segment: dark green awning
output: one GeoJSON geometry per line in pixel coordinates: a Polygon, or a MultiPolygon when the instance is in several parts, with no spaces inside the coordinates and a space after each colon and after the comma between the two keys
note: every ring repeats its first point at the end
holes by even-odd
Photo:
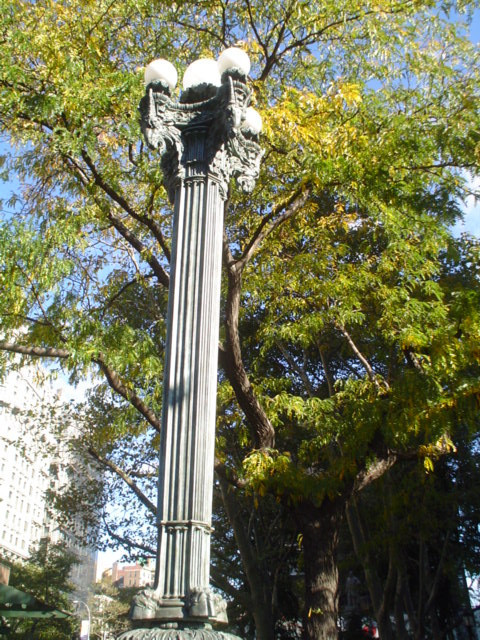
{"type": "Polygon", "coordinates": [[[0,617],[9,618],[65,618],[72,615],[66,612],[47,605],[33,596],[10,586],[0,584],[0,617]]]}

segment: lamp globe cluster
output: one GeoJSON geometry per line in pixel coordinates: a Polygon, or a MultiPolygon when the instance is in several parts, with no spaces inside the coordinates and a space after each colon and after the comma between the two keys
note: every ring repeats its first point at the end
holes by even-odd
{"type": "MultiPolygon", "coordinates": [[[[246,52],[237,47],[230,47],[223,51],[217,60],[201,58],[191,63],[187,68],[183,77],[183,87],[185,91],[204,84],[215,87],[221,86],[221,78],[223,73],[234,70],[246,78],[250,70],[250,61],[246,52]]],[[[148,64],[145,70],[145,84],[148,85],[153,82],[163,82],[172,92],[177,85],[178,75],[174,65],[165,59],[157,59],[148,64]]],[[[253,107],[248,107],[245,113],[244,126],[250,132],[258,135],[262,128],[262,122],[260,114],[253,107]]]]}

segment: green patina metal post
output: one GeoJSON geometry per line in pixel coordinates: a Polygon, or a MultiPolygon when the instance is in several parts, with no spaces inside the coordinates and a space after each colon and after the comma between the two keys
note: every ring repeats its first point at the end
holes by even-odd
{"type": "Polygon", "coordinates": [[[140,105],[142,130],[149,146],[160,151],[165,185],[174,207],[174,221],[160,457],[158,515],[159,538],[155,586],[137,596],[132,607],[132,618],[139,628],[124,635],[124,639],[235,638],[231,635],[212,630],[211,622],[227,622],[225,601],[209,587],[210,544],[213,477],[220,292],[224,205],[231,177],[245,190],[251,190],[258,175],[261,153],[258,143],[259,117],[249,106],[251,93],[247,85],[248,57],[239,49],[229,49],[220,57],[213,76],[187,81],[188,74],[195,76],[201,64],[211,72],[214,61],[197,61],[188,68],[184,78],[185,89],[178,103],[172,100],[170,74],[177,74],[165,61],[157,61],[147,68],[147,89],[140,105]]]}

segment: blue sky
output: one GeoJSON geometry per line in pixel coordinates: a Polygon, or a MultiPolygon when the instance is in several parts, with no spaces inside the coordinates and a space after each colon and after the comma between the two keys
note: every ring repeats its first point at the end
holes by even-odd
{"type": "Polygon", "coordinates": [[[464,214],[464,221],[456,224],[453,229],[454,235],[458,236],[463,232],[467,232],[480,238],[480,178],[475,178],[471,183],[472,190],[479,194],[479,198],[477,199],[473,196],[469,196],[463,206],[464,214]]]}

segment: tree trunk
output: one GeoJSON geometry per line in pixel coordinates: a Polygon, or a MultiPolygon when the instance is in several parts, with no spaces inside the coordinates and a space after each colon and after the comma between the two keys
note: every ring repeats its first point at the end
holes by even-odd
{"type": "Polygon", "coordinates": [[[397,578],[394,602],[395,629],[396,627],[397,640],[409,640],[409,635],[406,628],[404,614],[404,599],[402,579],[400,573],[397,571],[397,578]]]}
{"type": "Polygon", "coordinates": [[[243,521],[236,501],[233,487],[223,478],[218,476],[224,507],[233,530],[250,590],[251,596],[251,612],[255,622],[256,636],[257,640],[274,640],[274,618],[272,610],[272,595],[269,577],[263,572],[247,535],[243,521]]]}
{"type": "Polygon", "coordinates": [[[375,556],[367,543],[361,516],[359,511],[356,497],[352,496],[347,505],[346,514],[355,552],[363,567],[366,582],[379,628],[380,636],[383,640],[393,640],[395,638],[390,620],[388,607],[386,602],[386,598],[388,594],[376,570],[376,564],[375,556]]]}
{"type": "Polygon", "coordinates": [[[333,501],[326,499],[319,508],[309,503],[302,503],[297,509],[297,513],[303,538],[303,546],[305,581],[305,609],[303,639],[308,640],[335,640],[338,636],[339,578],[337,564],[337,552],[339,532],[345,509],[345,498],[342,496],[333,501]]]}

